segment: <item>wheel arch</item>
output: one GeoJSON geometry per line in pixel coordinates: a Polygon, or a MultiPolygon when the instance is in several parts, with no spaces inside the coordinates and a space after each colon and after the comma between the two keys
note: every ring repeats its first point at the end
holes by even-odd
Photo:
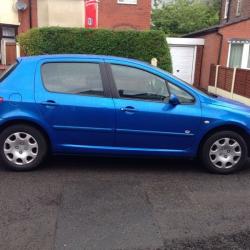
{"type": "Polygon", "coordinates": [[[10,126],[15,125],[21,124],[30,126],[34,127],[42,133],[46,141],[48,148],[48,152],[50,152],[52,148],[52,145],[50,137],[48,133],[43,126],[42,126],[38,123],[32,120],[20,119],[12,119],[14,120],[9,120],[4,123],[0,125],[0,132],[4,130],[6,128],[10,126]]]}
{"type": "Polygon", "coordinates": [[[213,134],[217,132],[224,131],[232,131],[237,133],[242,136],[247,145],[248,151],[248,156],[250,156],[250,136],[246,131],[245,129],[240,126],[231,124],[233,125],[222,125],[214,128],[208,131],[207,132],[202,138],[199,144],[198,151],[198,155],[200,155],[200,150],[201,152],[202,147],[207,139],[213,134]]]}

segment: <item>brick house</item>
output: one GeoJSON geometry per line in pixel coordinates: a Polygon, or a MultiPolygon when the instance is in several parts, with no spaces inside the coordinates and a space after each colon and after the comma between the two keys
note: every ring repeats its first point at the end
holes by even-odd
{"type": "Polygon", "coordinates": [[[127,1],[130,2],[134,2],[134,4],[124,4],[125,0],[107,0],[103,1],[100,1],[99,6],[99,28],[126,29],[130,29],[143,30],[150,29],[151,11],[151,1],[149,0],[127,1]]]}
{"type": "Polygon", "coordinates": [[[15,60],[16,56],[15,37],[20,33],[25,32],[31,28],[36,27],[58,26],[67,27],[97,28],[118,29],[126,29],[145,30],[150,29],[151,13],[151,0],[55,0],[1,0],[0,5],[0,42],[1,46],[0,53],[0,64],[5,65],[11,64],[15,60]]]}
{"type": "Polygon", "coordinates": [[[207,88],[209,82],[210,70],[211,64],[233,67],[237,67],[246,69],[250,68],[250,0],[221,0],[220,22],[218,25],[202,30],[185,35],[184,37],[203,38],[205,41],[201,63],[201,69],[199,79],[200,87],[207,88]]]}

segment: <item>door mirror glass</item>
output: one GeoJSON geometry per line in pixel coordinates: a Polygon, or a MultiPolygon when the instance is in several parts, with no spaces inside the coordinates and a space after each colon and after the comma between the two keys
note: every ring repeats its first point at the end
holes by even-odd
{"type": "Polygon", "coordinates": [[[169,99],[169,103],[173,105],[174,106],[178,105],[179,103],[180,105],[180,102],[177,96],[173,94],[171,94],[169,99]]]}

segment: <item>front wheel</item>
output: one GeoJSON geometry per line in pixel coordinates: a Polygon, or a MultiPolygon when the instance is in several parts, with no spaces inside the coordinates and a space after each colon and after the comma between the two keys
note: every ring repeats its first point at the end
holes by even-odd
{"type": "Polygon", "coordinates": [[[14,125],[7,128],[0,134],[0,154],[5,166],[9,169],[14,170],[20,171],[29,170],[36,168],[42,161],[46,155],[47,151],[47,144],[45,139],[42,133],[37,129],[33,127],[28,125],[24,125],[20,124],[21,125],[14,125]]]}
{"type": "Polygon", "coordinates": [[[214,134],[209,137],[205,142],[202,147],[201,152],[201,158],[204,164],[211,172],[223,174],[228,174],[236,171],[242,168],[245,164],[247,160],[248,152],[247,146],[243,138],[239,134],[232,131],[222,131],[214,134]]]}

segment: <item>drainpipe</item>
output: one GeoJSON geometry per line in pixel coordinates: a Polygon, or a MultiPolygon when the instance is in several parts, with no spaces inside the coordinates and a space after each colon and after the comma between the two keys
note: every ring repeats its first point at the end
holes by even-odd
{"type": "Polygon", "coordinates": [[[217,33],[220,37],[220,43],[218,57],[217,61],[217,65],[220,65],[221,58],[221,54],[223,42],[223,35],[218,31],[217,33]]]}
{"type": "Polygon", "coordinates": [[[229,0],[228,8],[227,15],[227,23],[229,20],[229,18],[231,10],[231,4],[232,0],[229,0]]]}
{"type": "Polygon", "coordinates": [[[29,20],[30,28],[34,27],[33,26],[32,23],[32,0],[29,0],[29,20]]]}

